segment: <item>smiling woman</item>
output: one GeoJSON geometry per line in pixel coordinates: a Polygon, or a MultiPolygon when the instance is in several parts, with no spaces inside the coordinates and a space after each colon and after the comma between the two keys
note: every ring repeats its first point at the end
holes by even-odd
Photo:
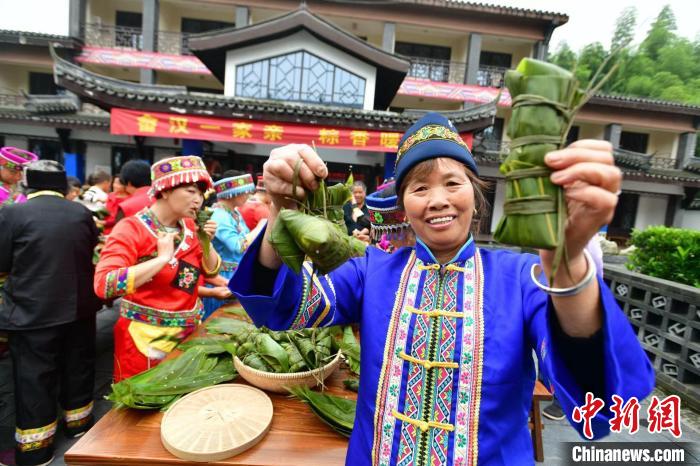
{"type": "Polygon", "coordinates": [[[442,256],[445,262],[452,257],[467,240],[474,213],[486,207],[486,200],[483,191],[489,185],[477,177],[464,165],[450,158],[427,159],[415,166],[409,173],[403,183],[399,196],[413,230],[435,254],[438,259],[442,256]],[[448,232],[442,237],[430,233],[448,232]],[[443,237],[452,233],[452,239],[443,237]],[[427,223],[430,228],[425,228],[427,223]],[[447,249],[443,254],[442,249],[447,249]]]}
{"type": "MultiPolygon", "coordinates": [[[[257,325],[281,329],[360,323],[362,347],[361,372],[356,417],[347,455],[347,465],[413,465],[534,464],[527,420],[535,377],[532,350],[537,353],[540,370],[548,376],[573,426],[580,432],[582,427],[570,419],[574,407],[583,404],[588,391],[611,403],[611,396],[644,398],[654,385],[653,371],[624,314],[601,279],[592,279],[593,266],[582,253],[583,245],[615,210],[608,197],[619,187],[619,171],[613,170],[610,145],[596,141],[579,141],[569,148],[551,154],[551,166],[578,208],[573,209],[567,234],[571,255],[571,274],[578,284],[559,274],[546,292],[530,278],[533,265],[551,266],[551,251],[541,251],[538,256],[477,248],[470,231],[473,212],[483,201],[477,166],[454,126],[443,115],[427,114],[406,131],[398,146],[395,187],[416,236],[416,247],[404,247],[390,254],[370,246],[363,257],[351,259],[327,275],[320,275],[309,266],[298,275],[282,264],[268,242],[269,228],[252,242],[229,286],[257,325]],[[555,293],[559,286],[574,290],[566,296],[555,293]],[[596,178],[592,173],[605,173],[605,179],[596,178]]],[[[280,207],[293,208],[292,187],[296,186],[298,196],[317,187],[318,179],[328,176],[324,163],[308,145],[291,145],[273,150],[263,169],[267,188],[273,200],[269,223],[273,225],[280,207]],[[295,166],[299,163],[300,185],[293,182],[295,166]]],[[[592,422],[595,438],[608,434],[608,414],[602,410],[592,422]]]]}
{"type": "MultiPolygon", "coordinates": [[[[197,227],[194,220],[203,201],[203,193],[213,185],[200,157],[184,156],[161,160],[151,167],[153,184],[149,193],[155,202],[135,215],[120,221],[109,236],[100,256],[94,279],[94,287],[97,294],[108,301],[121,296],[120,317],[115,326],[115,359],[114,376],[115,382],[139,373],[159,363],[175,346],[178,340],[193,330],[201,320],[203,309],[198,296],[198,289],[206,276],[216,276],[222,261],[212,247],[205,255],[196,233],[197,227]]],[[[216,224],[210,220],[202,227],[210,239],[215,234],[216,224]]]]}

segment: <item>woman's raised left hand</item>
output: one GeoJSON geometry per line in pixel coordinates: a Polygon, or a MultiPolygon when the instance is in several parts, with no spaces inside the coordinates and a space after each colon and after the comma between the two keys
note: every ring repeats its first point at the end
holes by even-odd
{"type": "Polygon", "coordinates": [[[212,220],[208,220],[204,225],[202,228],[209,238],[212,239],[214,238],[217,228],[217,224],[216,222],[212,220]]]}
{"type": "Polygon", "coordinates": [[[614,165],[613,146],[607,141],[585,139],[577,141],[563,149],[551,152],[545,156],[545,162],[553,171],[550,181],[563,187],[568,209],[568,215],[566,227],[566,246],[570,257],[577,256],[584,248],[588,242],[601,228],[612,220],[617,203],[622,181],[621,170],[614,165]]]}

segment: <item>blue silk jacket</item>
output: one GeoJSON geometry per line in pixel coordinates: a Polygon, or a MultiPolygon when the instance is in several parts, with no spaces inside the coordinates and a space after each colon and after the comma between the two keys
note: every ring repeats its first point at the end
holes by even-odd
{"type": "MultiPolygon", "coordinates": [[[[561,341],[553,332],[554,309],[548,296],[531,282],[530,267],[540,259],[532,255],[479,249],[470,238],[450,263],[440,266],[428,248],[420,242],[413,248],[403,248],[391,255],[369,246],[364,257],[352,259],[326,276],[313,275],[309,263],[299,275],[282,265],[272,286],[254,283],[262,232],[245,254],[229,286],[257,325],[280,329],[359,323],[362,349],[361,372],[356,418],[347,454],[347,465],[497,465],[534,464],[528,418],[535,380],[534,349],[541,369],[550,381],[569,421],[581,433],[582,425],[571,422],[572,409],[583,404],[585,395],[576,383],[578,364],[565,364],[561,356],[561,341]]],[[[612,405],[611,395],[643,399],[654,386],[654,372],[630,325],[604,282],[598,278],[604,315],[602,353],[606,407],[612,405]]],[[[605,408],[593,420],[593,433],[598,437],[608,434],[610,413],[605,408]]]]}

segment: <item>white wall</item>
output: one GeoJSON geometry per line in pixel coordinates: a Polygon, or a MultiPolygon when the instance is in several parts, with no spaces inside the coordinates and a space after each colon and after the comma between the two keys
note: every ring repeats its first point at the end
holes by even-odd
{"type": "Polygon", "coordinates": [[[694,210],[682,210],[682,209],[677,212],[674,226],[679,228],[683,228],[696,230],[700,230],[700,211],[694,210]]]}
{"type": "Polygon", "coordinates": [[[667,207],[669,201],[668,196],[650,196],[641,194],[639,200],[634,228],[641,230],[653,225],[664,225],[667,207]]]}
{"type": "Polygon", "coordinates": [[[301,50],[305,50],[323,59],[365,79],[365,92],[363,109],[373,110],[376,80],[376,68],[321,41],[304,30],[283,38],[227,52],[226,63],[224,95],[229,96],[235,96],[236,82],[236,67],[243,64],[301,50]]]}
{"type": "Polygon", "coordinates": [[[85,166],[85,172],[86,176],[96,172],[98,168],[107,171],[107,173],[111,174],[111,146],[106,144],[93,144],[89,143],[86,145],[85,166]]]}

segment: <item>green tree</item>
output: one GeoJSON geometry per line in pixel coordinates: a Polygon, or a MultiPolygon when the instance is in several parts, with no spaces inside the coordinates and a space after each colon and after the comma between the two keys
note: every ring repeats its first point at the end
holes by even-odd
{"type": "Polygon", "coordinates": [[[676,25],[675,16],[669,4],[665,5],[660,12],[650,29],[646,38],[642,43],[642,49],[654,60],[658,59],[660,50],[671,42],[675,36],[676,25]]]}
{"type": "MultiPolygon", "coordinates": [[[[622,46],[630,42],[636,22],[637,14],[635,8],[627,8],[621,12],[616,22],[616,27],[610,42],[611,50],[617,55],[607,64],[603,74],[614,61],[618,66],[601,92],[676,101],[700,105],[700,32],[693,41],[677,36],[675,18],[672,9],[667,5],[662,8],[639,47],[622,46]]],[[[586,45],[577,55],[564,42],[551,58],[551,62],[570,70],[574,70],[578,79],[585,85],[608,55],[603,45],[597,42],[586,45]]]]}
{"type": "Polygon", "coordinates": [[[559,45],[555,53],[551,55],[549,61],[565,69],[572,70],[576,64],[577,58],[575,53],[570,47],[566,41],[562,41],[559,45]]]}
{"type": "Polygon", "coordinates": [[[633,5],[622,10],[616,21],[615,29],[612,37],[610,49],[613,50],[628,46],[631,42],[634,36],[634,31],[636,27],[637,17],[637,10],[633,5]]]}
{"type": "Polygon", "coordinates": [[[695,57],[693,44],[685,38],[676,38],[659,50],[658,55],[658,64],[660,69],[674,74],[683,80],[690,79],[698,74],[699,63],[695,57]]]}

